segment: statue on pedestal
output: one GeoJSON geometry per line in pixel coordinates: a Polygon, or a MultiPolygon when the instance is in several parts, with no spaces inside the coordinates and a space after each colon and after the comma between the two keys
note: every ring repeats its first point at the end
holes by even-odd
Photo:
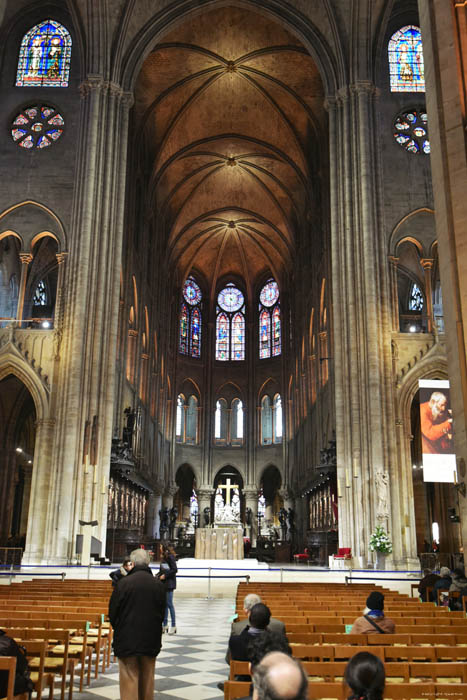
{"type": "Polygon", "coordinates": [[[210,518],[211,510],[209,506],[206,506],[203,511],[204,523],[204,527],[206,527],[210,525],[210,518]]]}
{"type": "Polygon", "coordinates": [[[159,511],[160,521],[160,539],[165,541],[168,537],[169,525],[169,507],[164,507],[159,511]]]}
{"type": "Polygon", "coordinates": [[[281,539],[284,540],[286,539],[287,529],[287,513],[286,509],[283,507],[279,509],[278,517],[280,525],[281,535],[281,539]]]}
{"type": "Polygon", "coordinates": [[[175,529],[176,523],[178,516],[178,509],[175,505],[170,509],[169,516],[169,523],[170,539],[174,539],[175,535],[175,529]]]}

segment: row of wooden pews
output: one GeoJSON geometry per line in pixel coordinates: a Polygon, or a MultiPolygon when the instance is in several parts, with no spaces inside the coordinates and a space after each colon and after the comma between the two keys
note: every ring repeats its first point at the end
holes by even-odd
{"type": "MultiPolygon", "coordinates": [[[[270,609],[272,616],[284,622],[294,658],[299,658],[309,677],[309,699],[344,700],[349,694],[349,689],[344,687],[343,677],[347,661],[359,651],[368,651],[379,657],[385,664],[386,680],[385,698],[399,700],[459,700],[467,697],[467,620],[463,611],[454,612],[378,586],[362,584],[282,583],[240,583],[237,590],[236,609],[239,617],[243,617],[243,600],[248,593],[256,593],[270,609]],[[362,613],[368,595],[377,589],[385,595],[385,616],[395,620],[395,634],[348,634],[349,627],[362,613]]],[[[225,700],[249,696],[249,683],[234,681],[235,676],[249,674],[249,663],[231,661],[230,681],[224,683],[225,700]]]]}
{"type": "Polygon", "coordinates": [[[20,644],[25,647],[38,700],[42,697],[43,692],[48,689],[48,697],[52,700],[56,681],[60,682],[61,700],[65,700],[68,687],[68,700],[72,700],[75,674],[79,676],[79,690],[82,691],[85,683],[89,685],[94,671],[94,678],[98,677],[99,667],[103,673],[110,664],[112,637],[112,629],[107,620],[108,604],[112,589],[110,581],[75,581],[34,580],[0,586],[0,617],[2,629],[20,644]]]}

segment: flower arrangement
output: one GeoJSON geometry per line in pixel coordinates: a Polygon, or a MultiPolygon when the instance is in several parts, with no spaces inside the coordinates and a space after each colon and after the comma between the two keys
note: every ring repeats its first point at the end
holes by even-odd
{"type": "Polygon", "coordinates": [[[374,551],[386,554],[392,553],[392,543],[389,537],[388,533],[385,532],[384,528],[380,526],[376,526],[376,527],[370,538],[369,546],[371,551],[374,551]]]}

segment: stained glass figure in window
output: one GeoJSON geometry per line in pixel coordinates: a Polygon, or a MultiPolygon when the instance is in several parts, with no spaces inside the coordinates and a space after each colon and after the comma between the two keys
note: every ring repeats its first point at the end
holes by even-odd
{"type": "Polygon", "coordinates": [[[261,405],[261,444],[271,444],[273,436],[272,417],[272,408],[270,396],[266,395],[262,398],[261,405]]]}
{"type": "Polygon", "coordinates": [[[198,406],[198,402],[197,398],[193,395],[191,395],[188,400],[188,406],[186,414],[186,425],[185,442],[192,444],[196,444],[197,432],[198,406]]]}
{"type": "Polygon", "coordinates": [[[260,313],[259,331],[260,357],[262,359],[267,358],[271,356],[271,340],[270,329],[271,323],[270,314],[269,310],[265,309],[260,313]]]}
{"type": "Polygon", "coordinates": [[[188,310],[186,305],[182,304],[180,316],[180,328],[179,349],[180,353],[185,355],[188,354],[188,310]]]}
{"type": "Polygon", "coordinates": [[[272,319],[273,337],[272,348],[272,352],[273,356],[277,356],[281,354],[281,327],[280,308],[278,304],[273,311],[272,319]]]}
{"type": "Polygon", "coordinates": [[[47,306],[48,300],[47,289],[44,281],[42,279],[38,284],[35,291],[33,299],[33,306],[47,306]]]}
{"type": "Polygon", "coordinates": [[[191,275],[186,281],[183,287],[182,292],[183,300],[181,305],[179,350],[181,354],[189,355],[195,358],[201,358],[201,339],[202,321],[201,308],[202,296],[201,289],[191,275]]]}
{"type": "Polygon", "coordinates": [[[26,33],[22,40],[19,53],[16,82],[16,87],[68,87],[72,44],[71,36],[66,28],[55,20],[48,19],[33,27],[26,33]]]}
{"type": "Polygon", "coordinates": [[[408,25],[395,32],[391,38],[388,45],[388,54],[390,78],[390,88],[392,92],[425,92],[424,62],[422,42],[420,29],[413,25],[408,25]]]}
{"type": "Polygon", "coordinates": [[[225,313],[220,313],[217,318],[216,329],[216,359],[219,360],[225,361],[230,359],[230,321],[228,317],[225,313]]]}
{"type": "Polygon", "coordinates": [[[424,300],[422,292],[419,286],[415,283],[413,283],[411,289],[409,300],[409,304],[408,307],[410,311],[415,311],[419,312],[423,310],[424,306],[424,300]]]}
{"type": "Polygon", "coordinates": [[[244,346],[245,348],[245,334],[244,330],[245,326],[243,314],[237,312],[233,318],[232,323],[232,360],[244,360],[245,356],[244,346]]]}
{"type": "Polygon", "coordinates": [[[411,153],[418,154],[430,154],[430,142],[428,136],[428,119],[425,107],[421,106],[410,110],[406,110],[398,114],[394,121],[394,139],[403,148],[411,153]]]}
{"type": "Polygon", "coordinates": [[[277,356],[281,354],[281,321],[280,312],[279,289],[277,284],[273,279],[269,279],[261,290],[259,297],[259,355],[260,359],[265,359],[277,356]]]}
{"type": "Polygon", "coordinates": [[[61,114],[53,107],[41,104],[30,105],[18,113],[11,124],[11,135],[15,143],[19,146],[26,149],[42,149],[50,146],[62,136],[65,128],[65,121],[61,114]]]}

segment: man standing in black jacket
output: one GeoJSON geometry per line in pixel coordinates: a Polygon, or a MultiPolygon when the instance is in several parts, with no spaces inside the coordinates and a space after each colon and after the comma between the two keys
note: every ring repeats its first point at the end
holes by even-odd
{"type": "Polygon", "coordinates": [[[121,579],[112,594],[109,606],[109,618],[114,630],[114,652],[119,661],[120,683],[120,700],[154,700],[154,681],[155,659],[161,648],[162,624],[166,601],[164,585],[154,577],[149,566],[149,555],[146,550],[138,549],[131,553],[130,558],[134,565],[125,577],[121,579]]]}

